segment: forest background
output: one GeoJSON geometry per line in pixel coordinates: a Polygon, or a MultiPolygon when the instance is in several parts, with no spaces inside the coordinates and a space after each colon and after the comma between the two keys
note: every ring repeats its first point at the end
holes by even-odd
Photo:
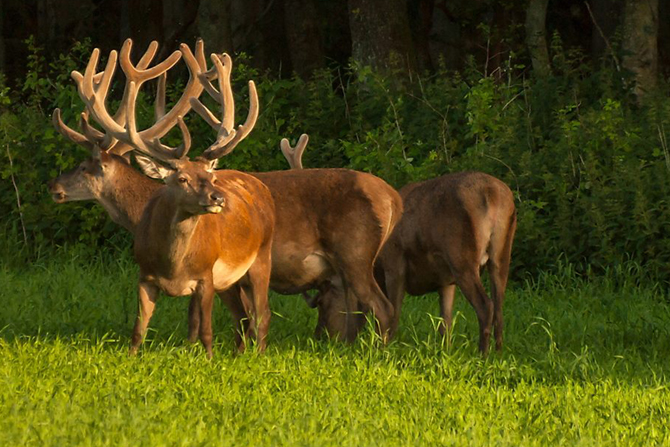
{"type": "MultiPolygon", "coordinates": [[[[553,270],[568,262],[587,277],[633,260],[650,280],[670,281],[670,149],[667,141],[670,124],[668,77],[670,73],[670,28],[670,3],[658,0],[451,0],[168,0],[113,1],[109,0],[3,0],[0,5],[0,190],[1,236],[6,253],[23,251],[27,260],[56,246],[80,244],[95,248],[129,247],[131,237],[108,219],[103,209],[91,203],[53,204],[47,192],[47,181],[83,160],[86,151],[64,140],[50,125],[50,114],[56,106],[64,110],[64,120],[72,126],[83,107],[68,73],[83,69],[94,46],[106,53],[133,37],[135,58],[153,40],[160,42],[159,60],[185,42],[192,45],[197,37],[204,37],[207,51],[233,54],[238,116],[245,116],[246,80],[256,80],[262,107],[258,124],[247,140],[221,163],[227,168],[262,171],[289,168],[278,148],[280,138],[295,140],[304,131],[311,136],[304,163],[306,167],[346,167],[375,173],[397,187],[451,172],[480,169],[505,181],[516,194],[519,222],[513,255],[513,279],[553,270]]],[[[187,123],[200,150],[213,140],[211,129],[191,116],[187,123]]],[[[175,101],[187,77],[185,70],[169,78],[168,98],[175,101]]],[[[140,97],[142,123],[150,122],[153,99],[150,87],[140,97]]],[[[118,85],[111,99],[117,102],[123,85],[118,85]]],[[[166,143],[176,143],[177,134],[169,135],[166,143]]]]}

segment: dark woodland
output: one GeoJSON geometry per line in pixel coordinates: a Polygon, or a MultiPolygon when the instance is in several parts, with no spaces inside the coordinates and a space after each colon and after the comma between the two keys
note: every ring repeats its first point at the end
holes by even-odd
{"type": "MultiPolygon", "coordinates": [[[[511,276],[514,280],[568,263],[585,273],[598,273],[630,261],[654,278],[670,281],[670,170],[668,77],[670,70],[670,4],[664,0],[164,0],[38,0],[2,0],[0,7],[0,209],[8,251],[24,247],[29,254],[51,245],[74,244],[128,246],[128,236],[110,221],[100,207],[82,201],[55,207],[48,194],[47,181],[82,162],[85,152],[62,139],[50,124],[53,109],[62,108],[64,121],[74,126],[83,106],[68,73],[84,69],[92,48],[100,48],[104,56],[132,37],[134,61],[154,39],[160,43],[158,59],[164,59],[183,42],[193,45],[198,37],[204,38],[207,52],[227,52],[234,58],[234,91],[243,116],[247,101],[246,80],[255,79],[260,97],[260,118],[249,138],[225,159],[225,166],[247,172],[288,169],[279,147],[280,138],[289,138],[294,145],[301,132],[311,136],[304,160],[305,167],[344,167],[374,173],[398,189],[407,183],[467,170],[483,171],[504,181],[514,192],[518,215],[511,276]]],[[[200,120],[186,117],[196,145],[203,147],[214,135],[200,120]]],[[[169,79],[168,101],[176,100],[188,74],[183,68],[169,79]]],[[[151,115],[152,93],[148,87],[138,100],[140,120],[146,124],[151,115]]],[[[178,145],[179,135],[168,134],[167,143],[178,145]]],[[[111,96],[118,101],[119,86],[111,96]]]]}
{"type": "Polygon", "coordinates": [[[553,34],[557,32],[566,48],[578,48],[586,59],[595,63],[620,49],[611,47],[617,44],[638,56],[623,56],[623,65],[634,71],[643,66],[650,71],[642,77],[651,84],[659,73],[667,75],[670,69],[670,29],[658,25],[670,22],[670,4],[662,0],[455,0],[164,0],[42,0],[36,1],[4,0],[0,5],[0,70],[13,82],[25,75],[26,39],[35,35],[35,43],[50,56],[67,52],[74,42],[88,38],[104,52],[119,47],[128,36],[136,42],[136,52],[155,39],[161,44],[161,57],[175,50],[180,42],[192,42],[198,37],[204,38],[210,51],[248,54],[253,66],[285,78],[294,72],[306,78],[317,68],[344,66],[352,60],[381,70],[394,63],[413,73],[434,72],[441,64],[449,70],[464,70],[469,56],[493,74],[512,53],[538,73],[545,74],[550,70],[547,49],[553,34]]]}

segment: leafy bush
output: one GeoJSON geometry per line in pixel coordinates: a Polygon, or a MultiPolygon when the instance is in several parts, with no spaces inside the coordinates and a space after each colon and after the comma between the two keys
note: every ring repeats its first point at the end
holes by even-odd
{"type": "MultiPolygon", "coordinates": [[[[346,167],[375,173],[396,187],[451,172],[480,169],[505,181],[516,194],[518,210],[518,228],[513,255],[515,277],[554,268],[559,255],[585,272],[598,272],[628,260],[636,261],[657,278],[670,281],[669,192],[670,154],[666,138],[670,127],[670,102],[666,93],[655,92],[642,107],[628,94],[626,77],[613,70],[588,67],[578,55],[560,49],[560,39],[552,42],[557,70],[555,76],[542,80],[523,78],[521,67],[512,60],[498,78],[486,77],[471,68],[461,75],[443,70],[424,77],[379,76],[366,67],[316,73],[311,80],[274,78],[270,73],[258,73],[248,66],[243,55],[237,57],[234,78],[238,120],[242,120],[248,109],[246,79],[256,79],[261,101],[261,114],[253,133],[220,165],[246,171],[287,169],[277,143],[283,136],[295,141],[302,132],[310,133],[310,144],[304,160],[305,167],[346,167]]],[[[24,226],[31,247],[80,241],[98,247],[127,242],[121,230],[109,221],[100,207],[85,203],[54,206],[47,194],[46,183],[60,172],[71,168],[86,156],[85,151],[62,139],[51,127],[49,115],[56,106],[62,108],[65,121],[72,124],[82,107],[68,71],[83,68],[91,45],[87,42],[76,45],[69,54],[49,63],[34,46],[23,91],[10,91],[0,80],[0,152],[0,213],[6,217],[6,234],[20,235],[24,226]],[[17,188],[22,205],[22,222],[17,205],[17,188]]],[[[198,116],[187,117],[197,153],[214,140],[213,132],[198,116]]],[[[148,91],[139,97],[140,123],[150,122],[153,98],[148,91]]],[[[168,90],[168,99],[174,101],[185,81],[177,78],[168,90]]],[[[165,137],[168,144],[178,143],[178,132],[165,137]]],[[[122,85],[117,85],[114,93],[119,96],[122,85]]]]}

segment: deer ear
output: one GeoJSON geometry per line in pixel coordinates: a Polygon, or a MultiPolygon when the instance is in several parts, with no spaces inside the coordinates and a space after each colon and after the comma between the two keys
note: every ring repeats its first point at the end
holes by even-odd
{"type": "Polygon", "coordinates": [[[121,156],[121,157],[129,166],[131,163],[131,152],[130,151],[123,153],[121,156]]]}
{"type": "Polygon", "coordinates": [[[214,159],[208,162],[208,163],[206,167],[206,171],[208,172],[212,172],[218,167],[218,163],[219,159],[217,158],[214,159]]]}
{"type": "Polygon", "coordinates": [[[170,169],[157,163],[151,159],[147,157],[137,154],[134,155],[140,167],[144,174],[151,178],[158,179],[165,179],[174,172],[170,169]]]}

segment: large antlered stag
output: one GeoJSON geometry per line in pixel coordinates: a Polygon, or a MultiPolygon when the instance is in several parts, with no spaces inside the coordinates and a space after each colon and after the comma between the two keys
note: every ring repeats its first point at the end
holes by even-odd
{"type": "MultiPolygon", "coordinates": [[[[218,158],[232,150],[251,131],[257,116],[257,101],[254,85],[250,82],[251,107],[246,123],[236,131],[220,132],[219,138],[197,160],[191,161],[186,156],[190,146],[190,136],[180,113],[167,113],[149,131],[137,132],[135,120],[135,105],[139,85],[132,78],[143,73],[142,79],[155,78],[169,69],[168,63],[146,70],[131,65],[129,57],[130,41],[126,41],[119,64],[129,79],[121,107],[126,109],[123,120],[109,114],[105,106],[105,100],[116,65],[116,52],[112,51],[102,77],[95,74],[99,51],[94,50],[84,74],[73,73],[81,97],[88,111],[106,132],[106,138],[113,138],[163,162],[155,165],[156,174],[165,180],[166,186],[156,191],[147,204],[135,232],[135,257],[140,267],[139,296],[139,312],[132,337],[131,352],[136,352],[146,331],[160,290],[171,296],[191,294],[199,310],[199,335],[208,355],[212,355],[211,313],[215,291],[224,291],[239,281],[250,301],[245,305],[260,349],[264,349],[270,316],[267,294],[270,274],[272,239],[274,224],[274,206],[268,188],[255,178],[237,171],[214,171],[218,158]],[[156,126],[165,126],[169,131],[177,123],[184,137],[184,143],[179,148],[171,148],[160,143],[156,126]]],[[[206,62],[200,45],[195,58],[185,44],[180,50],[195,82],[197,74],[205,76],[206,62]]],[[[200,91],[185,91],[182,98],[190,102],[200,91]]],[[[220,60],[213,55],[213,61],[220,74],[220,60]]]]}
{"type": "MultiPolygon", "coordinates": [[[[276,206],[276,222],[272,256],[271,288],[279,293],[294,294],[317,288],[329,287],[339,291],[343,310],[344,328],[341,334],[350,341],[355,337],[358,317],[355,313],[360,302],[374,313],[381,336],[385,339],[391,327],[393,308],[374,279],[373,266],[381,247],[402,215],[402,202],[397,192],[383,180],[370,174],[343,169],[306,169],[252,174],[269,187],[276,206]]],[[[227,69],[220,76],[220,92],[214,88],[203,73],[199,77],[207,92],[228,111],[234,111],[234,106],[230,78],[232,62],[226,54],[219,58],[227,69]]],[[[192,100],[192,107],[214,128],[228,129],[232,122],[226,115],[221,123],[206,110],[198,100],[192,100]]]]}
{"type": "MultiPolygon", "coordinates": [[[[451,330],[453,302],[456,284],[472,305],[477,315],[480,331],[479,350],[485,354],[488,350],[492,324],[495,329],[496,349],[501,350],[503,341],[503,304],[511,257],[511,249],[516,226],[516,211],[512,192],[503,182],[487,174],[479,172],[465,172],[446,175],[427,181],[409,184],[399,191],[403,199],[404,211],[402,218],[383,247],[375,267],[376,277],[394,306],[395,311],[392,329],[397,330],[402,302],[406,292],[416,296],[436,291],[439,293],[442,320],[440,331],[444,334],[451,330]],[[487,296],[479,273],[484,265],[488,268],[492,300],[487,296]]],[[[326,329],[332,333],[339,333],[343,327],[341,301],[334,290],[327,289],[307,302],[319,309],[318,333],[326,329]]],[[[302,138],[297,147],[292,150],[286,140],[282,141],[282,151],[293,169],[302,169],[301,157],[307,140],[302,138]]]]}
{"type": "MultiPolygon", "coordinates": [[[[382,180],[373,175],[342,169],[252,173],[270,188],[276,207],[276,222],[273,246],[271,288],[282,293],[298,293],[314,288],[328,287],[338,289],[341,308],[344,313],[359,301],[375,311],[381,333],[386,333],[390,327],[393,312],[392,307],[373,279],[372,265],[381,247],[402,214],[401,199],[397,192],[382,180]]],[[[95,198],[107,209],[113,219],[134,232],[143,208],[159,184],[142,176],[129,166],[122,157],[114,155],[118,145],[108,150],[93,149],[93,157],[85,161],[78,170],[66,173],[52,182],[50,190],[56,201],[79,200],[95,198]]],[[[229,81],[231,62],[226,55],[218,57],[223,68],[223,85],[218,92],[207,82],[212,73],[200,73],[198,77],[231,117],[235,110],[229,81]]],[[[69,139],[84,146],[95,145],[97,141],[73,131],[55,117],[55,126],[69,139]]],[[[197,333],[197,300],[192,300],[189,339],[197,333]]],[[[218,120],[204,110],[193,100],[194,105],[213,126],[218,126],[218,120]]],[[[157,168],[144,159],[142,168],[153,177],[157,168]]],[[[232,120],[225,117],[221,122],[227,132],[232,131],[232,120]]],[[[225,293],[228,306],[235,306],[234,292],[225,293]]],[[[243,318],[238,305],[233,311],[237,318],[243,318]]],[[[346,334],[347,319],[344,315],[342,334],[346,334]]],[[[348,332],[350,339],[355,335],[355,328],[348,332]]]]}

